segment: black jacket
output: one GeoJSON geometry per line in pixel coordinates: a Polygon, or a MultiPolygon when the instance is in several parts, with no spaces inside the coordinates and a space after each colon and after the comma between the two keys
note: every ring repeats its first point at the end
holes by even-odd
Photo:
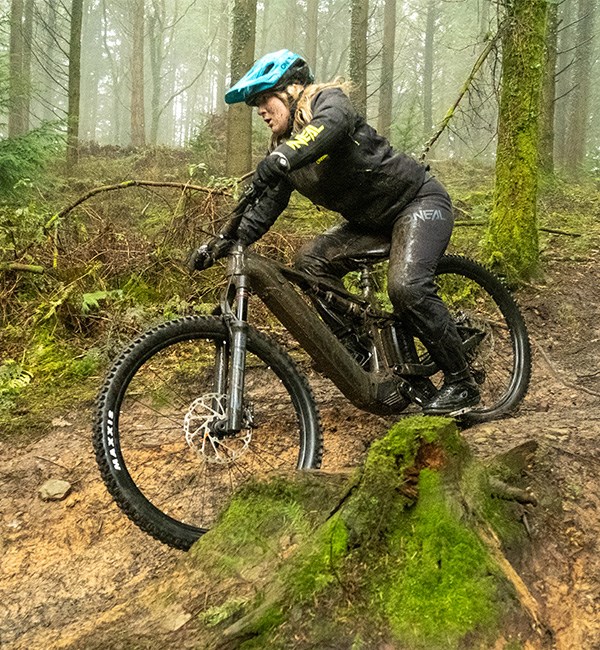
{"type": "Polygon", "coordinates": [[[389,229],[400,211],[414,198],[425,180],[426,168],[407,155],[395,152],[387,140],[381,136],[356,112],[347,96],[338,87],[321,90],[312,100],[313,119],[302,131],[274,149],[286,156],[290,163],[290,172],[287,179],[265,193],[258,204],[244,214],[238,233],[242,243],[249,244],[259,239],[271,226],[287,205],[293,188],[297,190],[316,204],[340,213],[350,222],[366,230],[389,229]]]}

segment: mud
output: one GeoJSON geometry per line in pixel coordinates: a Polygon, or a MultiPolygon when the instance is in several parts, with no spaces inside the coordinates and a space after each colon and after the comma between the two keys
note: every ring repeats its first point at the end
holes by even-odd
{"type": "MultiPolygon", "coordinates": [[[[600,348],[600,292],[593,263],[574,264],[566,274],[563,265],[547,272],[545,284],[529,288],[519,297],[533,338],[534,370],[531,389],[522,407],[513,417],[473,427],[463,432],[478,456],[487,458],[534,438],[539,444],[536,464],[531,473],[531,486],[540,500],[524,521],[531,537],[531,550],[517,568],[540,605],[543,616],[551,628],[556,650],[592,650],[600,647],[600,515],[600,371],[598,367],[600,348]]],[[[49,435],[24,447],[13,440],[0,443],[0,557],[0,646],[5,649],[82,647],[78,641],[101,617],[106,623],[114,609],[136,595],[148,579],[169,573],[182,555],[142,533],[115,507],[102,484],[93,457],[90,436],[91,404],[84,405],[76,411],[59,414],[49,435]],[[42,501],[37,491],[49,477],[70,481],[73,491],[62,501],[42,501]]],[[[327,382],[311,371],[310,378],[321,406],[325,432],[325,469],[358,465],[370,443],[387,429],[391,420],[358,412],[327,382]]],[[[104,647],[113,647],[108,636],[104,647]]]]}

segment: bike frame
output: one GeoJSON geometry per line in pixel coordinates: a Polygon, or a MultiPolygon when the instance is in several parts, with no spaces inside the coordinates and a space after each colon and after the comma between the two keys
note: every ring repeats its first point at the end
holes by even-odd
{"type": "MultiPolygon", "coordinates": [[[[224,343],[217,352],[217,362],[215,372],[215,393],[224,394],[228,377],[228,422],[223,424],[228,434],[239,430],[242,426],[248,302],[250,288],[297,341],[323,372],[356,407],[379,414],[388,414],[401,411],[409,401],[420,403],[424,397],[407,380],[393,373],[393,369],[386,365],[380,342],[375,335],[373,354],[373,370],[367,371],[356,361],[343,344],[299,294],[294,280],[307,282],[321,287],[325,291],[333,289],[329,285],[312,277],[251,252],[236,244],[229,255],[228,270],[230,282],[221,305],[221,312],[228,325],[231,340],[224,343]]],[[[345,299],[355,303],[363,310],[373,307],[370,302],[369,272],[365,266],[363,273],[363,298],[344,293],[345,299]]],[[[390,315],[380,311],[379,318],[390,319],[390,315]]]]}

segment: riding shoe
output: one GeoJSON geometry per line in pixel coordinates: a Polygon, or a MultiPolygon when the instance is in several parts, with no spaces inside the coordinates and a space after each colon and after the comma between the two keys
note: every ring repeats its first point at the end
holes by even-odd
{"type": "Polygon", "coordinates": [[[428,402],[423,407],[423,412],[427,415],[457,415],[466,412],[479,403],[480,399],[480,393],[477,385],[470,376],[469,378],[449,383],[444,383],[434,398],[428,402]]]}

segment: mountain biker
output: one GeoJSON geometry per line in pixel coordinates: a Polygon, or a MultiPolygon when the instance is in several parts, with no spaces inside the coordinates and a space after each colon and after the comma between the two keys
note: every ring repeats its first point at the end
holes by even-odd
{"type": "MultiPolygon", "coordinates": [[[[272,131],[269,153],[258,164],[253,179],[254,186],[263,192],[259,201],[244,212],[236,237],[243,245],[250,245],[264,235],[288,204],[291,192],[295,189],[318,205],[341,213],[346,222],[318,236],[299,251],[295,264],[302,271],[339,283],[345,274],[357,268],[356,258],[375,245],[390,244],[388,290],[395,312],[421,341],[444,375],[443,387],[422,407],[426,414],[451,414],[467,410],[480,401],[479,390],[471,375],[453,319],[436,291],[434,272],[451,236],[454,218],[450,199],[444,187],[419,163],[407,155],[395,152],[387,140],[378,134],[353,107],[341,83],[315,84],[307,63],[298,55],[285,49],[264,55],[225,95],[226,104],[244,102],[258,108],[258,113],[272,131]]],[[[192,263],[198,269],[208,268],[223,251],[223,239],[229,235],[225,231],[195,252],[192,263]]]]}

